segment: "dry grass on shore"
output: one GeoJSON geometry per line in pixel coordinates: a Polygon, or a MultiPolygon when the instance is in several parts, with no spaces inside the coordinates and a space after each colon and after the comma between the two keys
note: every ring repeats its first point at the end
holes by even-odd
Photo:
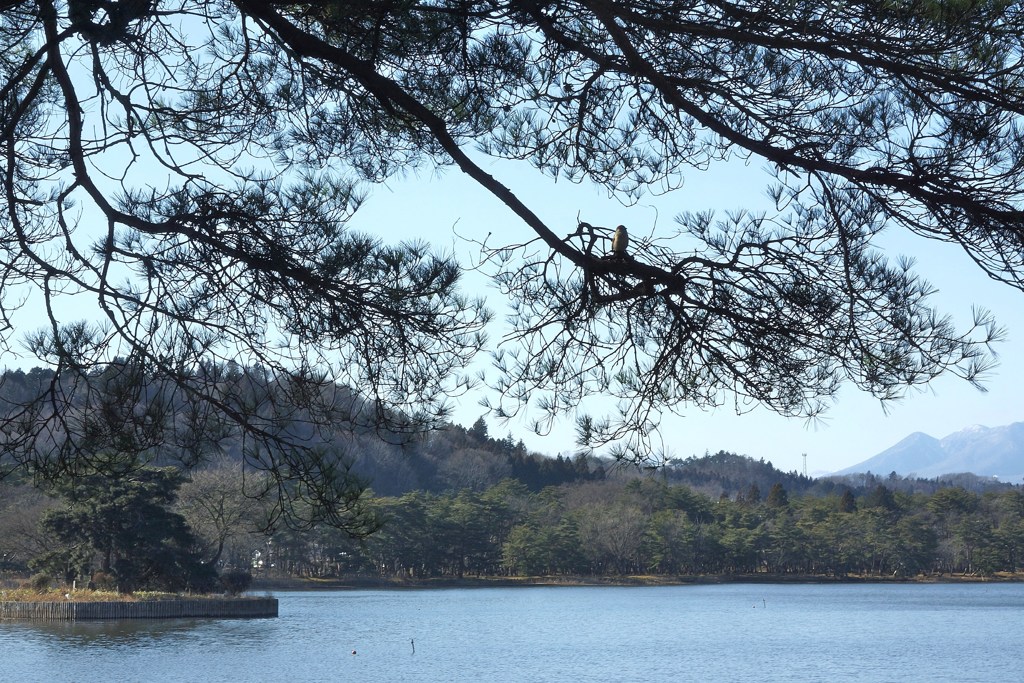
{"type": "Polygon", "coordinates": [[[115,591],[80,589],[76,590],[56,589],[41,591],[31,588],[8,588],[0,590],[0,600],[7,602],[61,602],[65,601],[84,602],[140,602],[179,598],[180,596],[170,593],[148,592],[139,592],[131,594],[120,594],[115,591]]]}

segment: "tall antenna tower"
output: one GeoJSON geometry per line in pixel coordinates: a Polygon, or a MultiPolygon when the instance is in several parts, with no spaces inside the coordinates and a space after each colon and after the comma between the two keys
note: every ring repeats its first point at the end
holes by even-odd
{"type": "Polygon", "coordinates": [[[802,473],[805,478],[809,477],[808,476],[807,465],[807,454],[803,452],[802,456],[803,462],[803,471],[802,473]]]}

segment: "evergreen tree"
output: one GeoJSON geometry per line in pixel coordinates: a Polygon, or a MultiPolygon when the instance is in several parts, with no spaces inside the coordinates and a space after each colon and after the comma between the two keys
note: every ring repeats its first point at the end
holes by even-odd
{"type": "Polygon", "coordinates": [[[212,589],[216,576],[213,567],[201,561],[197,542],[183,517],[170,509],[182,480],[180,474],[172,468],[144,468],[115,477],[95,474],[70,477],[54,488],[63,500],[63,505],[46,513],[41,522],[42,530],[60,545],[33,561],[34,567],[61,577],[69,583],[74,580],[82,584],[90,581],[94,573],[109,579],[123,593],[142,589],[175,591],[188,590],[206,591],[212,589]]]}
{"type": "MultiPolygon", "coordinates": [[[[99,437],[78,420],[77,400],[103,375],[123,375],[119,418],[140,446],[174,443],[193,460],[208,457],[225,431],[243,433],[247,463],[328,503],[338,480],[305,463],[302,444],[333,425],[382,430],[394,438],[438,424],[464,383],[460,373],[485,344],[483,303],[459,291],[460,265],[420,243],[391,245],[348,226],[366,188],[413,169],[455,166],[506,206],[532,233],[520,243],[482,243],[481,266],[513,303],[510,342],[496,357],[493,406],[500,417],[533,409],[538,428],[576,409],[588,394],[615,396],[613,415],[583,421],[591,445],[618,441],[620,457],[646,458],[660,412],[738,401],[801,417],[818,415],[846,382],[887,401],[948,372],[976,383],[992,363],[987,344],[1001,335],[985,313],[964,329],[931,306],[930,291],[905,259],[889,263],[876,247],[882,231],[912,233],[962,249],[985,274],[1024,289],[1024,85],[1021,2],[816,2],[410,0],[406,2],[303,2],[255,0],[155,2],[0,0],[0,241],[3,290],[25,286],[51,318],[28,345],[60,378],[37,389],[4,424],[6,469],[22,467],[59,478],[99,437]],[[543,220],[538,201],[516,194],[491,171],[487,158],[522,160],[544,176],[597,184],[628,204],[650,190],[671,190],[718,160],[739,157],[764,168],[772,209],[738,210],[720,219],[696,206],[671,234],[632,229],[632,238],[584,208],[573,226],[543,220]],[[64,295],[93,302],[101,325],[64,318],[64,295]],[[223,358],[263,371],[236,376],[217,367],[223,358]]],[[[9,324],[26,298],[0,299],[0,316],[9,324]]],[[[19,325],[6,324],[0,342],[12,347],[19,325]]]]}
{"type": "Polygon", "coordinates": [[[857,509],[857,504],[853,493],[848,489],[843,492],[839,502],[839,511],[845,513],[855,512],[857,509]]]}
{"type": "Polygon", "coordinates": [[[468,430],[468,434],[482,444],[486,444],[489,437],[487,424],[483,416],[480,416],[468,430]]]}
{"type": "Polygon", "coordinates": [[[781,483],[775,483],[770,490],[766,502],[769,507],[776,508],[783,508],[789,505],[788,495],[781,483]]]}

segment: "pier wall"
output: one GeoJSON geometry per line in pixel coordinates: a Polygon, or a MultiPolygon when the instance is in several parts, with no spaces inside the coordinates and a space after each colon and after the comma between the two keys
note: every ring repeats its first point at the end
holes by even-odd
{"type": "Polygon", "coordinates": [[[224,599],[188,599],[133,602],[76,602],[72,601],[46,602],[0,602],[0,620],[42,620],[65,621],[117,619],[217,618],[266,618],[278,616],[278,599],[269,597],[224,599]]]}

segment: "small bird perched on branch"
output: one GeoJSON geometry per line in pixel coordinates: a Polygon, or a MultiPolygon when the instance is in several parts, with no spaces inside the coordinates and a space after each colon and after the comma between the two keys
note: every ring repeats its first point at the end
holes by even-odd
{"type": "Polygon", "coordinates": [[[620,257],[624,257],[627,253],[629,241],[628,233],[626,227],[620,224],[615,230],[612,241],[612,246],[611,250],[613,255],[620,257]]]}

